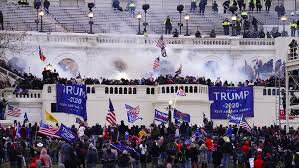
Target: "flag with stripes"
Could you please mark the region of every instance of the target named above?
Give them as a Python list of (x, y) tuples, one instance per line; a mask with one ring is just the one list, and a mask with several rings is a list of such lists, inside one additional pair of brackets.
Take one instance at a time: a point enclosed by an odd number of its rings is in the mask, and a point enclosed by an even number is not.
[(128, 122), (130, 123), (134, 123), (136, 120), (141, 119), (141, 120), (144, 118), (139, 117), (140, 112), (140, 108), (139, 106), (135, 107), (135, 108), (129, 105), (125, 104), (125, 107), (127, 111)]
[(186, 96), (186, 95), (185, 91), (181, 88), (179, 88), (179, 90), (177, 92), (177, 96)]
[(244, 129), (249, 132), (251, 132), (251, 127), (250, 126), (244, 117), (243, 118), (240, 122), (240, 125), (238, 126), (240, 126)]
[(19, 117), (21, 114), (21, 109), (19, 108), (14, 107), (8, 104), (6, 108), (6, 115), (13, 117)]
[(39, 47), (39, 56), (41, 61), (45, 61), (46, 59), (46, 58), (43, 53), (40, 46)]
[(161, 50), (161, 53), (162, 57), (167, 57), (166, 51), (165, 47), (166, 49), (166, 45), (163, 39), (163, 35), (161, 35), (161, 36), (157, 42), (156, 45), (157, 48), (158, 46)]
[(106, 117), (106, 121), (111, 125), (116, 125), (116, 115), (115, 114), (113, 105), (110, 98), (109, 99), (109, 107), (108, 112)]
[(56, 135), (56, 133), (58, 130), (58, 128), (55, 128), (50, 125), (47, 124), (42, 122), (42, 120), (39, 124), (39, 129), (38, 133), (40, 133), (40, 134), (54, 138), (60, 138), (60, 136)]
[(154, 62), (153, 67), (154, 72), (155, 71), (159, 69), (160, 67), (160, 59), (161, 58), (157, 57)]

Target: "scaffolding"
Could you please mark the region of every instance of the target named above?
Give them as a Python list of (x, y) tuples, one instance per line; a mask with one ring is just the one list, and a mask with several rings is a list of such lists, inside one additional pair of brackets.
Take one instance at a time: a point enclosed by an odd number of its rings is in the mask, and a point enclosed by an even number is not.
[[(291, 107), (291, 95), (294, 95), (295, 91), (299, 93), (299, 80), (298, 76), (294, 76), (293, 74), (298, 74), (299, 70), (299, 60), (298, 41), (295, 40), (295, 39), (289, 44), (289, 48), (286, 61), (285, 68), (285, 87), (286, 107), (285, 111), (286, 121), (286, 132), (289, 133), (290, 127), (290, 114), (291, 110), (297, 110), (299, 109), (299, 105), (292, 105)], [(292, 122), (292, 124), (299, 124), (299, 123), (295, 122)], [(291, 83), (290, 81), (291, 79)]]

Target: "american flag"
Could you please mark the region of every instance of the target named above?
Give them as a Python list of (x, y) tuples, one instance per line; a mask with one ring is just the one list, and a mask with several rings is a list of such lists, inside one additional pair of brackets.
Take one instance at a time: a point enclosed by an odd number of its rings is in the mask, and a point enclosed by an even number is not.
[(42, 51), (40, 45), (39, 47), (39, 56), (41, 61), (45, 61), (46, 59), (46, 58)]
[(6, 108), (6, 114), (9, 116), (15, 117), (19, 117), (21, 114), (21, 109), (14, 107), (8, 104)]
[(114, 112), (114, 108), (110, 98), (109, 99), (109, 107), (108, 112), (106, 117), (106, 121), (111, 125), (116, 125), (116, 116)]
[(163, 35), (161, 35), (161, 36), (157, 42), (156, 45), (157, 48), (158, 46), (161, 50), (161, 54), (164, 58), (165, 57), (167, 56), (166, 51), (165, 47), (166, 49), (166, 45), (163, 39)]
[(185, 91), (181, 88), (179, 88), (179, 90), (177, 92), (177, 96), (186, 96), (186, 95)]
[(240, 126), (244, 129), (249, 132), (251, 132), (251, 128), (243, 116), (243, 119), (241, 121), (239, 126)]
[(60, 136), (56, 135), (56, 133), (58, 130), (58, 128), (55, 128), (50, 125), (50, 126), (47, 124), (42, 122), (41, 121), (39, 125), (39, 129), (38, 133), (48, 136), (52, 137), (53, 138), (60, 138)]
[(157, 57), (154, 62), (153, 67), (153, 69), (154, 71), (160, 68), (160, 59), (161, 58)]

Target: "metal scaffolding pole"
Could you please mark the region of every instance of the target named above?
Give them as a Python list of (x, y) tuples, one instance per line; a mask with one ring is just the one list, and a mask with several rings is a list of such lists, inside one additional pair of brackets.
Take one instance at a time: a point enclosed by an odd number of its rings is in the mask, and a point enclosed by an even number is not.
[(285, 79), (286, 77), (285, 81), (286, 91), (285, 95), (286, 93), (286, 108), (285, 112), (286, 120), (286, 133), (289, 133), (289, 112), (290, 106), (289, 91), (289, 76), (287, 68), (286, 67)]

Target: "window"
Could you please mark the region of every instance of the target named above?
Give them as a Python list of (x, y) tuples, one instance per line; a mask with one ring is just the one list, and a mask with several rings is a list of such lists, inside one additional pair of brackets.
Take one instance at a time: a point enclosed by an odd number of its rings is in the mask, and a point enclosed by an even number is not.
[(185, 86), (185, 93), (188, 93), (188, 86)]
[(56, 103), (51, 103), (51, 112), (57, 112), (56, 109)]
[(178, 90), (178, 86), (175, 86), (175, 92), (176, 94)]
[(189, 88), (189, 92), (192, 93), (193, 93), (193, 87), (191, 85)]
[(172, 85), (171, 89), (171, 93), (174, 93), (174, 87)]
[(170, 89), (169, 91), (169, 87), (166, 87), (166, 93), (169, 93)]
[(19, 96), (19, 94), (16, 94), (16, 98), (20, 97)]
[(137, 94), (137, 92), (136, 88), (133, 88), (133, 94)]
[(95, 87), (92, 87), (92, 93), (95, 94)]
[(155, 88), (151, 88), (151, 94), (155, 94)]
[(162, 87), (162, 93), (165, 93), (165, 87)]
[(106, 94), (110, 93), (107, 91), (109, 90), (108, 87), (105, 87), (105, 94)]
[(129, 90), (129, 94), (132, 94), (132, 88), (130, 86)]
[(146, 88), (146, 94), (150, 94), (150, 88)]
[(118, 88), (116, 86), (114, 89), (114, 94), (118, 94)]
[(124, 93), (122, 92), (122, 88), (119, 88), (119, 94), (120, 94)]
[(87, 94), (91, 93), (90, 92), (90, 87), (87, 87)]
[(263, 89), (263, 95), (264, 95), (268, 94), (266, 93), (266, 89)]
[(198, 91), (198, 87), (196, 85), (194, 88), (194, 93), (197, 93)]
[(113, 89), (114, 88), (110, 87), (110, 94), (113, 94)]
[(31, 98), (33, 98), (33, 94), (31, 92), (30, 97)]
[(51, 94), (51, 86), (48, 86), (47, 90), (49, 94), (50, 92)]
[(271, 95), (271, 89), (268, 89), (268, 95)]
[(38, 93), (37, 97), (38, 95), (38, 98), (40, 98), (40, 94)]
[(37, 96), (38, 95), (34, 94), (34, 98), (37, 98)]
[(124, 90), (124, 94), (127, 94), (127, 87), (125, 87)]

